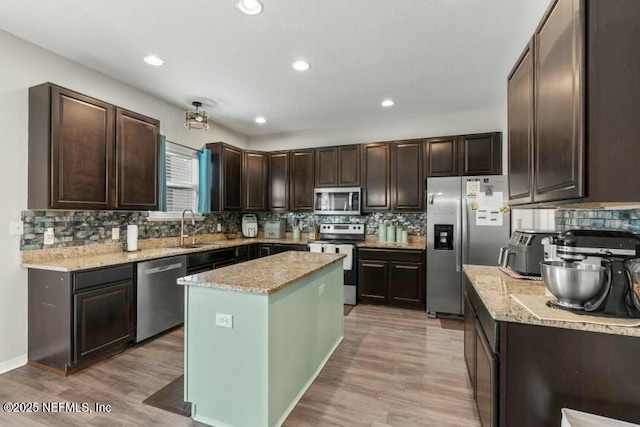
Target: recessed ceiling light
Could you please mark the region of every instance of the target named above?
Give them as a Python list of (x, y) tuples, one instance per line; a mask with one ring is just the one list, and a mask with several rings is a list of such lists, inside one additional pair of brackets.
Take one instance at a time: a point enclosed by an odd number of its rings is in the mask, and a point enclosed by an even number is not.
[(150, 56), (145, 56), (143, 59), (147, 64), (155, 66), (160, 66), (164, 64), (164, 60), (154, 55), (148, 55)]
[(308, 62), (301, 60), (294, 62), (292, 65), (295, 70), (301, 71), (305, 71), (309, 69), (310, 68), (310, 64)]
[(259, 116), (255, 118), (255, 122), (259, 124), (265, 124), (267, 122), (266, 118), (262, 117), (263, 116)]
[(251, 15), (257, 15), (261, 13), (263, 9), (262, 3), (258, 0), (238, 0), (236, 3), (236, 7), (241, 11), (246, 14)]
[(390, 99), (386, 99), (381, 102), (381, 105), (384, 107), (390, 107), (394, 105), (395, 103), (394, 101)]

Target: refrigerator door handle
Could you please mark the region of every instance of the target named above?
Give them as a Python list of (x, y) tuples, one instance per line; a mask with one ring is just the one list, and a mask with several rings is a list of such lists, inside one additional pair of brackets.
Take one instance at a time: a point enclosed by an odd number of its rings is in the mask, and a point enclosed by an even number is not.
[(456, 272), (460, 272), (462, 263), (461, 258), (461, 251), (463, 250), (462, 243), (460, 222), (461, 218), (461, 200), (456, 198), (456, 225), (455, 240), (457, 247), (453, 247), (456, 255)]
[(468, 259), (469, 233), (469, 223), (468, 210), (467, 199), (462, 198), (461, 202), (461, 206), (462, 228), (462, 264), (466, 264)]

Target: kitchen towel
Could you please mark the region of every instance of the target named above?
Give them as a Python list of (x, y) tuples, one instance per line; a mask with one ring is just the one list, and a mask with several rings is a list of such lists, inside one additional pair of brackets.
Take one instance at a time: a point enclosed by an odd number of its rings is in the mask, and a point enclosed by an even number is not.
[(335, 254), (337, 251), (337, 245), (333, 244), (323, 244), (323, 252), (326, 253)]
[(322, 251), (322, 244), (315, 243), (311, 243), (309, 244), (310, 252), (321, 253)]
[(127, 251), (137, 251), (138, 235), (138, 226), (136, 225), (127, 225)]
[(351, 245), (346, 244), (344, 245), (338, 245), (338, 252), (342, 254), (346, 254), (346, 258), (344, 258), (343, 263), (343, 267), (345, 271), (348, 271), (352, 269), (353, 265), (353, 246)]

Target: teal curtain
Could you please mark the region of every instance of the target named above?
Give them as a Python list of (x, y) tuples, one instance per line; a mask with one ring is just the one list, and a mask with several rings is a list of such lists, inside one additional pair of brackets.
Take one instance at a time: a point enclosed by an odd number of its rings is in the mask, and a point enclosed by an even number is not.
[(159, 211), (166, 212), (167, 208), (167, 202), (166, 179), (166, 135), (160, 135), (159, 154), (159, 163), (158, 167), (159, 171), (158, 176), (159, 207)]
[(210, 213), (211, 209), (210, 196), (210, 188), (212, 180), (211, 155), (211, 151), (206, 148), (202, 148), (198, 153), (199, 168), (198, 203), (198, 212), (203, 214)]

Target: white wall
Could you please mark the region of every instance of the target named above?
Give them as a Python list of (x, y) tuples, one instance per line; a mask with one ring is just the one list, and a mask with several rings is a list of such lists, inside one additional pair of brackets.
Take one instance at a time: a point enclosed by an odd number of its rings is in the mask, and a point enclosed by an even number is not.
[(417, 120), (413, 118), (407, 121), (399, 120), (384, 122), (374, 126), (345, 128), (326, 130), (299, 132), (250, 137), (249, 142), (250, 148), (258, 150), (278, 150), (371, 142), (416, 138), (431, 136), (445, 136), (454, 134), (475, 133), (504, 130), (505, 121), (502, 116), (502, 105), (495, 108), (488, 107), (482, 110), (457, 112), (452, 114), (426, 116)]
[(516, 229), (556, 230), (555, 217), (556, 209), (513, 209), (511, 213), (512, 213), (511, 223), (512, 231)]
[(209, 131), (188, 131), (183, 125), (184, 111), (157, 98), (15, 37), (0, 30), (0, 48), (2, 64), (0, 70), (0, 127), (2, 134), (0, 141), (0, 184), (3, 207), (0, 211), (0, 270), (3, 276), (0, 282), (0, 373), (26, 363), (27, 341), (27, 279), (26, 269), (20, 267), (19, 236), (9, 236), (9, 221), (20, 219), (21, 211), (27, 209), (27, 149), (28, 127), (28, 87), (49, 81), (160, 120), (162, 133), (170, 140), (199, 149), (205, 142), (224, 141), (240, 147), (247, 147), (247, 137), (215, 124)]

